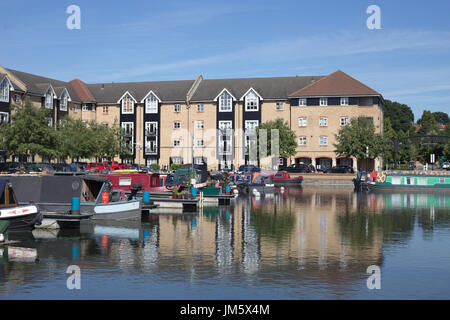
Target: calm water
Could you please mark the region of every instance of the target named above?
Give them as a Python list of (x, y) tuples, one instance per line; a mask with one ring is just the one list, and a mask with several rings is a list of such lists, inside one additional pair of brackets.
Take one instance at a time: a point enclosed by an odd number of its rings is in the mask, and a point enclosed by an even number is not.
[[(350, 189), (306, 188), (288, 190), (268, 197), (239, 197), (231, 207), (205, 207), (203, 211), (192, 215), (169, 214), (149, 216), (146, 222), (130, 222), (93, 224), (88, 222), (78, 231), (52, 231), (36, 230), (31, 233), (10, 235), (10, 239), (21, 241), (13, 246), (0, 248), (0, 299), (310, 299), (450, 299), (450, 195), (416, 194), (357, 194)], [(81, 290), (68, 290), (66, 286), (68, 265), (78, 265), (81, 270)], [(372, 265), (381, 267), (381, 290), (367, 289), (367, 268)]]

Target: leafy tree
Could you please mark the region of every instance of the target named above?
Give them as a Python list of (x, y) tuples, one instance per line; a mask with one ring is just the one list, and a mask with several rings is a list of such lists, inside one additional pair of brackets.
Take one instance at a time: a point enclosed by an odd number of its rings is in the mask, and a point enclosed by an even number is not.
[[(267, 136), (267, 155), (279, 156), (287, 158), (296, 155), (296, 150), (297, 144), (295, 132), (290, 129), (288, 124), (284, 122), (282, 118), (278, 118), (278, 119), (266, 122), (262, 124), (257, 128), (256, 132), (258, 144), (260, 147), (260, 136), (261, 130), (266, 130)], [(277, 129), (279, 137), (279, 154), (271, 154), (272, 150), (271, 142), (272, 136), (271, 130)]]
[(369, 157), (377, 157), (383, 154), (384, 150), (383, 143), (384, 141), (382, 135), (375, 133), (375, 128), (373, 124), (364, 117), (350, 119), (350, 123), (339, 130), (338, 134), (335, 135), (337, 143), (334, 144), (336, 149), (335, 151), (338, 155), (348, 157), (354, 157), (358, 160), (362, 160), (366, 158), (366, 147), (369, 147)]
[(58, 127), (58, 135), (60, 143), (60, 153), (64, 156), (74, 158), (91, 158), (95, 153), (97, 146), (92, 130), (91, 130), (79, 119), (75, 120), (69, 117), (63, 119)]
[(397, 133), (400, 129), (404, 132), (408, 131), (412, 128), (412, 124), (414, 121), (414, 115), (411, 109), (408, 105), (395, 102), (389, 100), (385, 100), (384, 119), (389, 118), (391, 122), (392, 127)]
[[(422, 116), (417, 122), (420, 126), (418, 133), (420, 135), (440, 135), (441, 133), (438, 127), (438, 124), (432, 112), (425, 110), (422, 115)], [(437, 160), (443, 153), (444, 145), (418, 145), (417, 155), (419, 159), (423, 163), (428, 163), (430, 159), (430, 155), (435, 154)]]
[(57, 149), (58, 142), (56, 132), (49, 124), (50, 111), (42, 107), (38, 108), (34, 107), (31, 102), (27, 99), (24, 104), (18, 105), (12, 105), (11, 110), (11, 122), (1, 126), (0, 133), (3, 143), (3, 147), (8, 155), (16, 155), (23, 156), (30, 155), (33, 157), (37, 155), (48, 158), (54, 158), (60, 155)]
[(437, 122), (441, 124), (448, 125), (450, 125), (450, 119), (447, 113), (443, 112), (433, 112), (432, 114)]

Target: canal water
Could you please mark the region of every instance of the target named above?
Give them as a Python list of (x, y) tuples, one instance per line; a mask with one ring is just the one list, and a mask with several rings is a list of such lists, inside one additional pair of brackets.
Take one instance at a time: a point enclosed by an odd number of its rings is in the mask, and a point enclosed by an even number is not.
[[(230, 207), (205, 206), (201, 212), (182, 215), (178, 213), (150, 215), (141, 222), (86, 223), (78, 230), (36, 230), (31, 233), (9, 235), (11, 240), (21, 241), (8, 247), (0, 247), (0, 299), (343, 299), (450, 299), (450, 194), (377, 194), (355, 193), (352, 189), (306, 188), (300, 189), (289, 189), (265, 196), (239, 196)], [(74, 281), (71, 273), (67, 273), (69, 266), (77, 266), (80, 272), (79, 282)], [(79, 283), (80, 289), (68, 289), (72, 285)]]

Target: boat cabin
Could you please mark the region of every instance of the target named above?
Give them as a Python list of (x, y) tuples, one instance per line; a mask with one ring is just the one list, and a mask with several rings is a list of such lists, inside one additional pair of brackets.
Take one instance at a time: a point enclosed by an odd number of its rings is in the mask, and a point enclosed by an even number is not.
[(1, 194), (0, 201), (0, 208), (4, 208), (17, 207), (18, 203), (11, 183), (7, 180), (0, 180), (0, 190)]

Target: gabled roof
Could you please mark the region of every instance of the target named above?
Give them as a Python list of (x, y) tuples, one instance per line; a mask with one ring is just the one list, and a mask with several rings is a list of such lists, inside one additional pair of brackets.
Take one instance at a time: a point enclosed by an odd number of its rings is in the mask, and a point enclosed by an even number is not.
[(132, 94), (128, 91), (127, 91), (117, 100), (119, 101), (115, 102), (119, 104), (123, 98), (127, 95), (128, 95), (132, 98), (135, 103), (137, 103), (137, 101)]
[[(43, 96), (48, 88), (49, 85), (52, 85), (52, 88), (61, 87), (66, 87), (72, 100), (73, 101), (81, 101), (77, 94), (70, 84), (70, 83), (49, 78), (39, 76), (15, 70), (9, 69), (5, 69), (9, 72), (15, 77), (25, 84), (28, 93)], [(47, 86), (47, 88), (43, 87)]]
[(52, 92), (54, 98), (58, 98), (57, 97), (56, 93), (53, 87), (50, 83), (39, 83), (34, 86), (37, 88), (37, 93), (42, 96), (46, 95), (49, 90), (50, 88)]
[(151, 95), (153, 95), (160, 103), (161, 101), (161, 99), (152, 91), (154, 90), (150, 90), (146, 96), (144, 96), (144, 97), (141, 101), (141, 103), (144, 103), (147, 98)]
[(226, 88), (225, 88), (212, 100), (217, 101), (220, 96), (225, 92), (226, 92), (231, 96), (234, 101), (236, 101), (237, 100), (230, 91)]
[(66, 93), (68, 97), (68, 101), (71, 101), (71, 98), (66, 87), (55, 87), (54, 89), (56, 94), (59, 99), (62, 98), (63, 94)]
[(201, 82), (191, 99), (192, 102), (196, 102), (213, 101), (225, 87), (233, 97), (242, 97), (252, 87), (264, 100), (287, 100), (289, 93), (304, 87), (315, 81), (319, 80), (323, 76), (296, 76), (294, 77), (279, 77), (257, 78), (218, 79), (204, 80)]
[(250, 88), (240, 99), (242, 102), (244, 98), (245, 97), (252, 91), (258, 96), (260, 100), (263, 100), (262, 96), (255, 90), (252, 88)]
[(81, 101), (81, 102), (90, 103), (95, 103), (96, 101), (95, 97), (93, 95), (90, 91), (86, 83), (79, 79), (74, 79), (69, 82), (69, 83), (77, 94)]
[(362, 96), (366, 95), (373, 96), (381, 96), (381, 94), (348, 75), (340, 70), (339, 70), (325, 77), (298, 90), (289, 94), (290, 97), (301, 97), (336, 96)]

